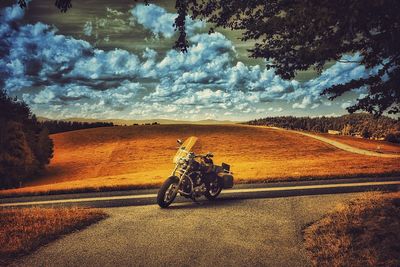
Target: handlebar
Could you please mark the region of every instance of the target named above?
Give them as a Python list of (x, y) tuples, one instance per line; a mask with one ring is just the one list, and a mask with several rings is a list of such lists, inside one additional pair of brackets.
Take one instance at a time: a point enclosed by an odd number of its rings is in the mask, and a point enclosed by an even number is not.
[(214, 156), (211, 152), (209, 152), (205, 155), (198, 154), (197, 156), (194, 152), (191, 152), (184, 149), (180, 148), (181, 150), (189, 154), (189, 153), (193, 153), (195, 159), (196, 158), (201, 158), (210, 157), (210, 158)]
[(199, 158), (204, 157), (202, 158), (209, 157), (213, 157), (213, 154), (209, 153), (205, 154), (207, 155), (195, 155), (195, 157), (201, 157)]

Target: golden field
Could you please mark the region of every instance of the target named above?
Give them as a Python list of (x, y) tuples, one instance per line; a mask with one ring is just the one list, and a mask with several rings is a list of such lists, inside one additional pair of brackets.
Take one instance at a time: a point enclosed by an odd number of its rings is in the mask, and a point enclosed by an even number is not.
[(72, 207), (73, 208), (34, 208), (12, 209), (0, 209), (0, 245), (0, 266), (7, 265), (14, 259), (31, 252), (41, 246), (63, 235), (86, 227), (108, 216), (103, 211), (96, 209), (92, 209)]
[(230, 164), (237, 182), (275, 181), (318, 178), (389, 174), (399, 173), (399, 159), (372, 157), (345, 152), (325, 143), (306, 136), (280, 130), (240, 125), (145, 125), (143, 126), (111, 127), (82, 130), (52, 135), (55, 146), (54, 156), (45, 176), (18, 189), (0, 191), (0, 195), (15, 194), (25, 194), (50, 191), (66, 191), (95, 190), (155, 186), (160, 185), (170, 174), (173, 168), (172, 159), (177, 149), (176, 138), (184, 139), (195, 134), (199, 140), (193, 151), (200, 153), (214, 152), (214, 163), (219, 164), (223, 161)]

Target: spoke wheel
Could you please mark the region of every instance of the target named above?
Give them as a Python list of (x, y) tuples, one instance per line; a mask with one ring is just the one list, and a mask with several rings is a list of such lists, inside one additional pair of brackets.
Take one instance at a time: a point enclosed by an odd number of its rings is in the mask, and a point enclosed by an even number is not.
[(177, 184), (171, 184), (168, 188), (166, 192), (165, 191), (164, 200), (166, 202), (172, 202), (174, 199), (176, 195), (177, 191)]
[(178, 187), (179, 179), (174, 176), (170, 176), (164, 183), (159, 190), (157, 197), (157, 202), (160, 207), (165, 208), (169, 206), (174, 200), (178, 192)]
[(209, 200), (213, 200), (221, 193), (222, 189), (221, 185), (219, 184), (217, 180), (212, 182), (211, 182), (207, 189), (207, 190), (204, 195)]

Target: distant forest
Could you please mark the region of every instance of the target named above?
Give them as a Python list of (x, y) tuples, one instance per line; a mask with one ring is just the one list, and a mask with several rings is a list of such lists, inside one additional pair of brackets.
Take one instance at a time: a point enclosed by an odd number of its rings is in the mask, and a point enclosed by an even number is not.
[(373, 115), (364, 113), (356, 113), (335, 117), (295, 117), (291, 116), (269, 117), (258, 119), (247, 122), (247, 124), (254, 125), (263, 125), (295, 130), (302, 130), (323, 133), (328, 133), (328, 130), (332, 130), (344, 135), (349, 135), (358, 136), (366, 138), (383, 139), (395, 143), (400, 143), (400, 120), (391, 118), (386, 116), (374, 117)]
[(111, 127), (115, 125), (111, 122), (83, 122), (69, 121), (49, 120), (45, 120), (47, 121), (42, 121), (40, 124), (44, 127), (48, 129), (49, 133), (52, 134), (71, 131), (83, 129), (102, 127)]
[(39, 174), (50, 161), (53, 155), (53, 143), (49, 136), (47, 128), (40, 124), (28, 106), (24, 102), (8, 96), (4, 90), (0, 89), (0, 188), (5, 188), (18, 186), (23, 182), (34, 177)]

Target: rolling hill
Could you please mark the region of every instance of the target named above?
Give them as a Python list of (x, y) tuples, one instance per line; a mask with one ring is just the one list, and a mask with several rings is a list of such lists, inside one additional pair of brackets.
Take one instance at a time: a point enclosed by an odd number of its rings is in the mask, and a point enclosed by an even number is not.
[[(135, 120), (113, 119), (104, 119), (104, 120), (85, 118), (75, 118), (69, 118), (63, 119), (60, 121), (81, 122), (89, 122), (87, 123), (102, 122), (112, 123), (115, 125), (128, 125), (128, 126), (136, 124), (142, 125), (143, 124), (151, 124), (156, 122), (160, 124), (166, 125), (175, 124), (186, 124), (209, 125), (220, 125), (241, 123), (237, 121), (221, 120), (215, 120), (209, 119), (193, 121), (183, 120), (161, 119), (155, 119)], [(38, 117), (38, 121), (46, 121), (51, 119), (43, 117)]]
[(153, 186), (160, 185), (170, 174), (173, 168), (172, 159), (177, 147), (176, 138), (184, 139), (192, 135), (200, 138), (193, 151), (205, 153), (211, 150), (215, 156), (214, 160), (218, 165), (223, 161), (230, 164), (237, 182), (290, 180), (335, 177), (344, 177), (366, 175), (376, 175), (399, 172), (398, 159), (382, 158), (353, 154), (311, 138), (290, 132), (280, 130), (241, 125), (143, 125), (144, 126), (108, 127), (81, 130), (51, 135), (55, 145), (55, 155), (48, 169), (46, 176), (19, 189), (0, 191), (0, 194), (4, 194), (58, 190), (71, 190), (113, 188)]

